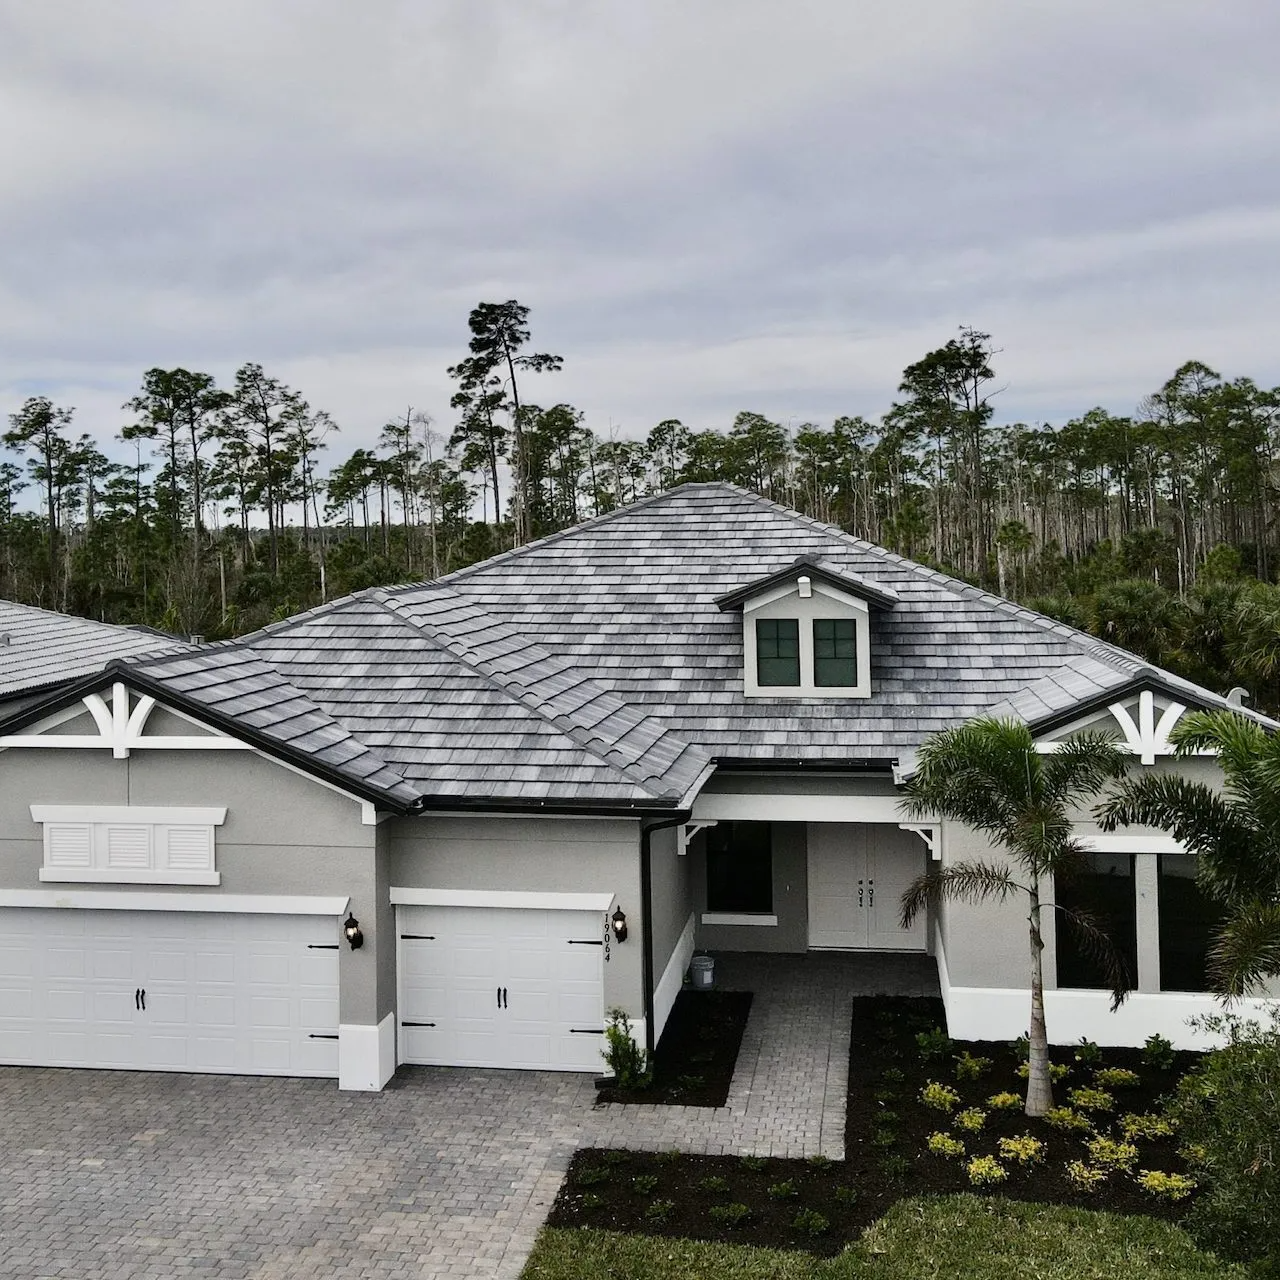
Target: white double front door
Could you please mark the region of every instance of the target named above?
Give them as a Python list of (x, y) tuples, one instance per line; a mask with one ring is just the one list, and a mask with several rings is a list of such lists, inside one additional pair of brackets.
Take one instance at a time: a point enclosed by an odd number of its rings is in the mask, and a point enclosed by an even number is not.
[(927, 925), (922, 911), (908, 930), (900, 926), (901, 897), (909, 884), (926, 869), (925, 849), (917, 835), (886, 824), (809, 823), (808, 828), (808, 880), (809, 946), (816, 949), (925, 950)]
[(0, 1064), (329, 1077), (337, 1076), (338, 948), (336, 919), (326, 917), (192, 912), (0, 908)]
[(437, 906), (401, 906), (397, 909), (399, 970), (399, 1061), (413, 1064), (602, 1072), (604, 916), (599, 912), (509, 908)]

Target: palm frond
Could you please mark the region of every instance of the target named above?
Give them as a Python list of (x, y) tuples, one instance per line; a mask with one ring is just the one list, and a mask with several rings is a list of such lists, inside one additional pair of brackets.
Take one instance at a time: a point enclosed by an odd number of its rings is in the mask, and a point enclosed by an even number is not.
[(1280, 974), (1280, 905), (1268, 902), (1256, 902), (1232, 913), (1223, 925), (1210, 949), (1208, 961), (1208, 976), (1215, 990), (1229, 998), (1242, 997), (1264, 979)]
[(1060, 920), (1065, 921), (1086, 955), (1099, 965), (1112, 991), (1111, 1011), (1116, 1012), (1134, 986), (1134, 978), (1126, 957), (1118, 949), (1099, 920), (1093, 913), (1081, 908), (1068, 908), (1058, 905), (1055, 909)]
[(1045, 757), (1043, 767), (1043, 796), (1045, 803), (1061, 808), (1072, 805), (1097, 793), (1106, 782), (1124, 775), (1131, 760), (1118, 746), (1113, 735), (1095, 732), (1077, 734), (1065, 740), (1056, 751)]
[(1026, 891), (1026, 887), (1015, 880), (1011, 868), (987, 863), (966, 861), (934, 868), (913, 881), (904, 894), (901, 902), (900, 919), (902, 928), (909, 928), (921, 911), (949, 898), (974, 904), (989, 900), (1004, 901), (1012, 892)]

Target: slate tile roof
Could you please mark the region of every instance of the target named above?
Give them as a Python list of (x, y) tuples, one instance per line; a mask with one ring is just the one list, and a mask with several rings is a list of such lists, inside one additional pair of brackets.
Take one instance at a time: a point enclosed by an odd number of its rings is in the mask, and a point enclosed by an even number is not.
[[(161, 693), (168, 691), (404, 806), (518, 805), (659, 809), (687, 804), (718, 761), (908, 762), (927, 734), (982, 713), (1014, 714), (1036, 723), (1151, 680), (1204, 704), (1224, 701), (1085, 634), (729, 485), (696, 483), (659, 495), (433, 582), (357, 593), (235, 641), (123, 664)], [(891, 607), (871, 610), (872, 697), (864, 699), (744, 697), (741, 616), (716, 602), (802, 559), (882, 594)]]
[(59, 685), (93, 674), (115, 658), (184, 650), (190, 646), (184, 641), (146, 629), (103, 623), (0, 599), (0, 687), (0, 698), (6, 699)]

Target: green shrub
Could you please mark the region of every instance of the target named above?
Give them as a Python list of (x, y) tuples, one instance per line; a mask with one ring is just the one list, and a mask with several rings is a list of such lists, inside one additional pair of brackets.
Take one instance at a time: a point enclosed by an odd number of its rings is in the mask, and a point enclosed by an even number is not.
[(576, 1170), (573, 1176), (573, 1181), (579, 1186), (592, 1186), (601, 1184), (610, 1180), (611, 1176), (610, 1172), (607, 1168), (592, 1167)]
[(605, 1033), (606, 1047), (602, 1055), (607, 1065), (612, 1072), (620, 1089), (646, 1089), (652, 1082), (651, 1068), (645, 1052), (633, 1039), (631, 1023), (628, 1015), (623, 1009), (615, 1007), (609, 1010)]
[(710, 1192), (721, 1192), (728, 1189), (729, 1183), (725, 1178), (716, 1175), (712, 1175), (703, 1178), (700, 1184), (702, 1188)]
[(1141, 1083), (1141, 1078), (1136, 1072), (1123, 1068), (1100, 1068), (1094, 1074), (1094, 1083), (1105, 1089), (1121, 1089), (1138, 1087)]
[(1086, 1148), (1093, 1163), (1096, 1167), (1109, 1171), (1130, 1171), (1137, 1159), (1138, 1153), (1136, 1146), (1130, 1143), (1113, 1139), (1103, 1135), (1098, 1135), (1086, 1142)]
[(879, 1168), (882, 1175), (887, 1179), (894, 1180), (905, 1176), (911, 1171), (912, 1165), (911, 1160), (906, 1156), (900, 1153), (891, 1153), (882, 1157), (879, 1162)]
[(1025, 1033), (1010, 1043), (1010, 1048), (1016, 1058), (1024, 1063), (1029, 1060), (1030, 1048), (1029, 1036)]
[(953, 1121), (956, 1127), (966, 1132), (973, 1133), (980, 1132), (985, 1125), (987, 1114), (982, 1108), (970, 1107), (959, 1112)]
[(965, 1167), (970, 1183), (977, 1186), (995, 1185), (1007, 1179), (1007, 1170), (993, 1157), (988, 1155), (971, 1159)]
[(601, 1161), (606, 1165), (612, 1167), (619, 1166), (626, 1163), (628, 1159), (628, 1152), (621, 1149), (610, 1149), (603, 1152), (601, 1156)]
[(834, 1162), (830, 1157), (822, 1154), (815, 1154), (807, 1157), (807, 1163), (813, 1168), (819, 1170), (825, 1170), (830, 1168)]
[(880, 1073), (880, 1080), (887, 1085), (903, 1084), (906, 1078), (905, 1073), (901, 1068), (893, 1067), (889, 1067)]
[(1090, 1087), (1079, 1087), (1068, 1092), (1068, 1099), (1072, 1106), (1079, 1110), (1086, 1111), (1111, 1111), (1115, 1105), (1113, 1096), (1104, 1090)]
[(1059, 1106), (1049, 1110), (1043, 1118), (1045, 1123), (1051, 1127), (1066, 1132), (1083, 1133), (1092, 1130), (1092, 1122), (1087, 1116), (1071, 1108)]
[(898, 1090), (894, 1088), (884, 1087), (879, 1087), (873, 1090), (872, 1097), (878, 1103), (885, 1104), (896, 1101), (900, 1095)]
[(598, 1209), (606, 1203), (603, 1197), (594, 1193), (587, 1193), (582, 1198), (580, 1203), (582, 1209), (588, 1211)]
[(1197, 1185), (1195, 1179), (1185, 1175), (1157, 1170), (1141, 1170), (1135, 1180), (1145, 1191), (1159, 1198), (1176, 1201), (1184, 1199), (1190, 1195)]
[(1075, 1060), (1082, 1065), (1095, 1065), (1101, 1061), (1102, 1051), (1098, 1044), (1082, 1037), (1074, 1053)]
[(763, 1157), (753, 1156), (745, 1156), (741, 1158), (741, 1163), (743, 1167), (752, 1172), (762, 1172), (766, 1167), (766, 1161)]
[(767, 1189), (767, 1193), (771, 1198), (779, 1200), (793, 1199), (799, 1194), (792, 1180), (785, 1180), (770, 1185)]
[(1136, 1139), (1155, 1140), (1172, 1136), (1175, 1130), (1173, 1123), (1168, 1118), (1153, 1114), (1126, 1113), (1120, 1117), (1117, 1123), (1121, 1133), (1128, 1142)]
[(1169, 1070), (1175, 1064), (1173, 1042), (1156, 1033), (1146, 1039), (1142, 1052), (1142, 1056), (1144, 1064), (1154, 1069), (1161, 1070)]
[(1222, 1047), (1209, 1052), (1179, 1084), (1167, 1111), (1179, 1129), (1179, 1146), (1200, 1188), (1187, 1223), (1193, 1235), (1226, 1256), (1238, 1258), (1254, 1255), (1280, 1264), (1280, 1163), (1276, 1150), (1276, 1135), (1280, 1130), (1280, 1009), (1273, 1008), (1265, 1021), (1245, 1020), (1231, 1014), (1194, 1019), (1192, 1025), (1223, 1040)]
[(966, 1051), (957, 1056), (955, 1060), (955, 1075), (958, 1080), (976, 1080), (992, 1066), (992, 1058), (972, 1055)]
[(663, 1163), (674, 1163), (680, 1160), (683, 1154), (679, 1148), (672, 1148), (655, 1153), (653, 1157), (656, 1161)]
[(988, 1108), (998, 1111), (1009, 1111), (1019, 1109), (1023, 1106), (1023, 1099), (1017, 1094), (1010, 1092), (1001, 1092), (991, 1096), (985, 1101)]
[(801, 1209), (796, 1215), (793, 1221), (793, 1228), (805, 1235), (814, 1236), (824, 1234), (829, 1228), (829, 1220), (820, 1213), (810, 1209)]
[(1106, 1181), (1107, 1175), (1106, 1171), (1086, 1164), (1078, 1159), (1067, 1164), (1066, 1171), (1068, 1179), (1077, 1189), (1087, 1192), (1092, 1192), (1096, 1190)]
[[(1053, 1083), (1058, 1083), (1067, 1078), (1071, 1073), (1072, 1068), (1069, 1064), (1049, 1063), (1049, 1070), (1050, 1078)], [(1020, 1079), (1028, 1079), (1030, 1071), (1029, 1063), (1024, 1062), (1015, 1070)]]
[(891, 1127), (878, 1127), (873, 1129), (870, 1138), (871, 1145), (879, 1149), (888, 1150), (896, 1146), (899, 1139), (898, 1131)]
[(948, 1085), (933, 1081), (929, 1081), (921, 1090), (919, 1096), (920, 1100), (925, 1106), (938, 1110), (948, 1112), (952, 1111), (961, 1101), (959, 1093)]
[(964, 1144), (958, 1139), (944, 1132), (931, 1133), (926, 1140), (926, 1147), (933, 1154), (948, 1158), (959, 1158), (964, 1156), (965, 1152)]
[(855, 1205), (858, 1201), (858, 1193), (855, 1188), (846, 1184), (842, 1184), (835, 1187), (834, 1196), (836, 1202), (844, 1206), (850, 1206)]
[(1037, 1162), (1043, 1158), (1044, 1146), (1042, 1141), (1030, 1135), (1000, 1138), (998, 1142), (998, 1150), (1001, 1157), (1012, 1160), (1024, 1165)]
[(648, 1195), (658, 1188), (659, 1180), (658, 1176), (653, 1174), (643, 1174), (632, 1177), (632, 1186), (635, 1191), (641, 1194)]
[(951, 1038), (941, 1028), (935, 1027), (931, 1030), (919, 1032), (915, 1038), (921, 1059), (926, 1062), (946, 1057), (951, 1052), (952, 1044)]
[(692, 1091), (703, 1087), (706, 1082), (704, 1076), (695, 1074), (679, 1074), (676, 1079), (676, 1084), (679, 1089), (684, 1090)]
[(666, 1199), (656, 1199), (646, 1206), (644, 1215), (647, 1220), (661, 1224), (667, 1221), (675, 1207), (674, 1201)]
[(751, 1209), (740, 1201), (727, 1204), (711, 1206), (708, 1210), (708, 1216), (718, 1224), (731, 1227), (740, 1225), (751, 1217)]

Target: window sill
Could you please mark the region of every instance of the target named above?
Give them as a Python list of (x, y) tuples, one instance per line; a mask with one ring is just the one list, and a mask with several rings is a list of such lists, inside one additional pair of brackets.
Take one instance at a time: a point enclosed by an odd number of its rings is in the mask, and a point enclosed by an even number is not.
[(39, 877), (41, 882), (74, 883), (185, 885), (220, 886), (220, 874), (215, 871), (173, 871), (144, 869), (136, 870), (76, 869), (62, 869), (40, 868)]
[(706, 925), (757, 926), (773, 927), (778, 925), (778, 918), (775, 914), (755, 913), (709, 912), (702, 914), (700, 918), (702, 924)]

